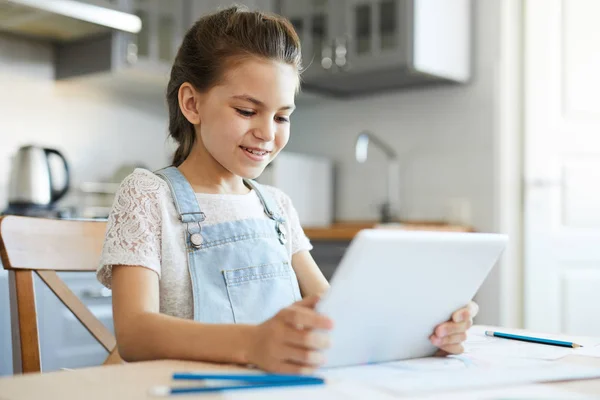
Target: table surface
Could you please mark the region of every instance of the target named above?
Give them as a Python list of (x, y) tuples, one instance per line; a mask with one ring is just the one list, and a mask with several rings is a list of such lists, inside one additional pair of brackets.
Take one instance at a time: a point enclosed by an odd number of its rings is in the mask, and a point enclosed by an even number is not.
[[(238, 366), (187, 361), (167, 360), (160, 360), (80, 369), (39, 374), (29, 374), (0, 378), (0, 400), (26, 400), (30, 399), (59, 400), (84, 399), (88, 400), (125, 399), (131, 400), (144, 399), (157, 399), (148, 394), (149, 388), (159, 385), (172, 385), (171, 375), (175, 372), (185, 371), (216, 370), (234, 370), (243, 371), (244, 369)], [(544, 383), (549, 385), (583, 394), (600, 394), (600, 379), (592, 379), (563, 382)], [(600, 358), (570, 355), (559, 360), (551, 362), (572, 363), (600, 368)], [(219, 394), (212, 395), (201, 395), (202, 399), (222, 398)]]

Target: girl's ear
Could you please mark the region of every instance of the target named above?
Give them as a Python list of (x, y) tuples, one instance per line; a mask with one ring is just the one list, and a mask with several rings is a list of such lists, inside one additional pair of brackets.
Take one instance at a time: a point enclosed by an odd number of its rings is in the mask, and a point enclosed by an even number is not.
[(201, 94), (188, 82), (184, 82), (180, 87), (178, 93), (179, 106), (182, 113), (185, 117), (191, 124), (196, 125), (200, 123), (199, 103)]

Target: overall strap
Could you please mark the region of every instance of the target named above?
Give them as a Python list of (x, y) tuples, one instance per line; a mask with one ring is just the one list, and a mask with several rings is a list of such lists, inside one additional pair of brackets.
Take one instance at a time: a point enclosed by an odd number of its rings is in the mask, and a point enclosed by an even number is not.
[(270, 194), (262, 186), (262, 185), (252, 180), (244, 179), (244, 182), (249, 186), (254, 189), (262, 204), (264, 209), (264, 211), (271, 220), (275, 221), (275, 227), (280, 243), (285, 245), (287, 242), (286, 232), (283, 226), (286, 222), (284, 217), (277, 212), (276, 203)]
[(201, 210), (194, 192), (190, 184), (180, 171), (176, 167), (172, 166), (155, 171), (154, 173), (164, 179), (169, 185), (180, 220), (184, 223), (197, 222), (201, 222), (205, 220), (206, 216)]
[(244, 182), (253, 189), (254, 189), (262, 204), (265, 212), (271, 219), (277, 222), (285, 223), (285, 218), (277, 212), (277, 207), (275, 202), (271, 195), (261, 185), (253, 180), (248, 179), (244, 179)]

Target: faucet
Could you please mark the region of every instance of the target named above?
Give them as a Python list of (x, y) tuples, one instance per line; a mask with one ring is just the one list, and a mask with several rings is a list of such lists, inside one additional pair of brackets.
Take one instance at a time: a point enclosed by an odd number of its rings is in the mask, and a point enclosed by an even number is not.
[(378, 147), (384, 152), (388, 160), (387, 187), (387, 200), (380, 207), (380, 222), (384, 223), (388, 223), (397, 219), (397, 207), (399, 192), (399, 164), (396, 153), (391, 147), (369, 131), (362, 131), (357, 137), (355, 145), (355, 152), (356, 162), (364, 163), (367, 159), (369, 143), (371, 142)]

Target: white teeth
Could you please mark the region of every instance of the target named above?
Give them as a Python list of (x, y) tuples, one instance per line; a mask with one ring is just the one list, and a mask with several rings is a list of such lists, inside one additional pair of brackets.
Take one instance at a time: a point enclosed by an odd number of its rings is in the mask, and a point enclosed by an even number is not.
[(245, 148), (243, 149), (253, 154), (261, 156), (267, 154), (267, 152), (265, 151), (258, 151), (251, 149), (243, 147)]

